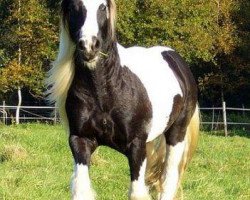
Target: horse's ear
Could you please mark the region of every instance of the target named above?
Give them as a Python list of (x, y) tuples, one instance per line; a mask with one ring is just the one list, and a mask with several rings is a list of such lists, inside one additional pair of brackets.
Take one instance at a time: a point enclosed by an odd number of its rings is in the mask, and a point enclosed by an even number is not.
[(116, 5), (114, 0), (109, 0), (109, 18), (111, 27), (111, 31), (112, 37), (113, 39), (115, 36), (115, 31), (116, 15)]
[(63, 26), (66, 26), (67, 20), (66, 21), (67, 17), (68, 13), (67, 14), (67, 9), (69, 4), (69, 0), (62, 0), (61, 5), (61, 24), (62, 22)]

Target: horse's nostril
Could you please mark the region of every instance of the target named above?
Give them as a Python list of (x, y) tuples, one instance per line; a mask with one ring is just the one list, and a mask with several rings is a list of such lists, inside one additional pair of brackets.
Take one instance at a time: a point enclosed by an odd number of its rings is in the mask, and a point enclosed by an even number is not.
[(86, 43), (82, 40), (80, 40), (78, 44), (78, 48), (83, 51), (86, 49), (85, 44)]
[(94, 51), (99, 49), (100, 48), (100, 44), (101, 44), (99, 39), (95, 37), (93, 37), (92, 50)]
[(98, 49), (100, 48), (100, 40), (99, 42), (98, 38), (95, 44), (95, 48)]

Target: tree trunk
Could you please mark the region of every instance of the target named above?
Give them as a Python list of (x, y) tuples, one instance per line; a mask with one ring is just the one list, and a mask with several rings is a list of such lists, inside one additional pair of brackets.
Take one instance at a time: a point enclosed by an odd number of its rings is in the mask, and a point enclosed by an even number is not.
[[(16, 111), (16, 124), (19, 124), (20, 110), (20, 109), (22, 102), (22, 98), (21, 89), (19, 85), (18, 90), (18, 103)], [(18, 14), (19, 12), (18, 21), (18, 28), (20, 34), (21, 31), (20, 22), (21, 6), (21, 0), (19, 0), (18, 3)], [(21, 64), (22, 53), (20, 43), (17, 45), (19, 46), (18, 51), (18, 63), (20, 67)]]
[(19, 124), (20, 108), (22, 103), (22, 98), (21, 89), (22, 88), (18, 87), (18, 103), (16, 111), (16, 124)]

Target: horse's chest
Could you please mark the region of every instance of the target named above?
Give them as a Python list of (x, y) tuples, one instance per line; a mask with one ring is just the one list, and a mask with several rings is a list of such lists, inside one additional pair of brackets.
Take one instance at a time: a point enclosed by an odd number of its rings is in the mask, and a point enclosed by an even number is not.
[(128, 143), (130, 143), (133, 139), (139, 135), (148, 135), (146, 128), (148, 127), (147, 124), (150, 123), (151, 115), (151, 107), (150, 102), (144, 99), (137, 97), (133, 99), (127, 98), (126, 99), (126, 95), (120, 95), (119, 97), (117, 96), (115, 101), (110, 95), (110, 99), (107, 102), (103, 101), (97, 104), (102, 104), (102, 108), (96, 105), (94, 110), (90, 111), (92, 114), (89, 119), (91, 122), (91, 126), (95, 135), (98, 140), (99, 144), (111, 146), (117, 149), (125, 149)]
[(90, 117), (91, 123), (91, 125), (94, 130), (95, 133), (100, 137), (104, 137), (104, 135), (108, 135), (111, 136), (115, 133), (114, 132), (115, 123), (111, 116), (107, 113), (98, 111), (99, 112), (92, 113), (94, 114)]
[[(91, 132), (94, 134), (91, 136), (95, 137), (99, 145), (106, 145), (121, 151), (125, 149), (129, 141), (129, 133), (127, 132), (125, 127), (126, 127), (130, 126), (128, 122), (123, 120), (123, 117), (120, 115), (114, 114), (115, 111), (113, 111), (105, 112), (98, 109), (91, 115), (89, 119), (89, 123), (91, 127)], [(86, 133), (81, 133), (84, 134)]]
[(97, 138), (99, 144), (102, 144), (114, 147), (117, 149), (122, 149), (132, 140), (139, 135), (148, 135), (147, 129), (152, 117), (152, 111), (151, 104), (148, 98), (146, 90), (140, 80), (126, 68), (124, 68), (118, 73), (122, 76), (118, 78), (109, 79), (109, 81), (105, 81), (101, 85), (102, 79), (98, 76), (100, 79), (95, 79), (93, 84), (84, 84), (80, 81), (75, 81), (72, 86), (68, 94), (66, 105), (70, 128), (75, 132), (85, 137), (92, 137)]

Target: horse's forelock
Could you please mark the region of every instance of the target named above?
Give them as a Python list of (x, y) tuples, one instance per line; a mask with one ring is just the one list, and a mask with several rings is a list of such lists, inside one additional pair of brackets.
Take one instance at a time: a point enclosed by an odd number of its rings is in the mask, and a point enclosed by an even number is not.
[(115, 36), (115, 32), (116, 16), (116, 5), (114, 0), (108, 0), (109, 8), (110, 17), (109, 17), (111, 28), (112, 37), (114, 38)]
[(63, 0), (61, 3), (61, 12), (60, 10), (61, 14), (61, 22), (64, 27), (66, 26), (67, 22), (67, 9), (69, 5), (70, 1), (71, 0)]

